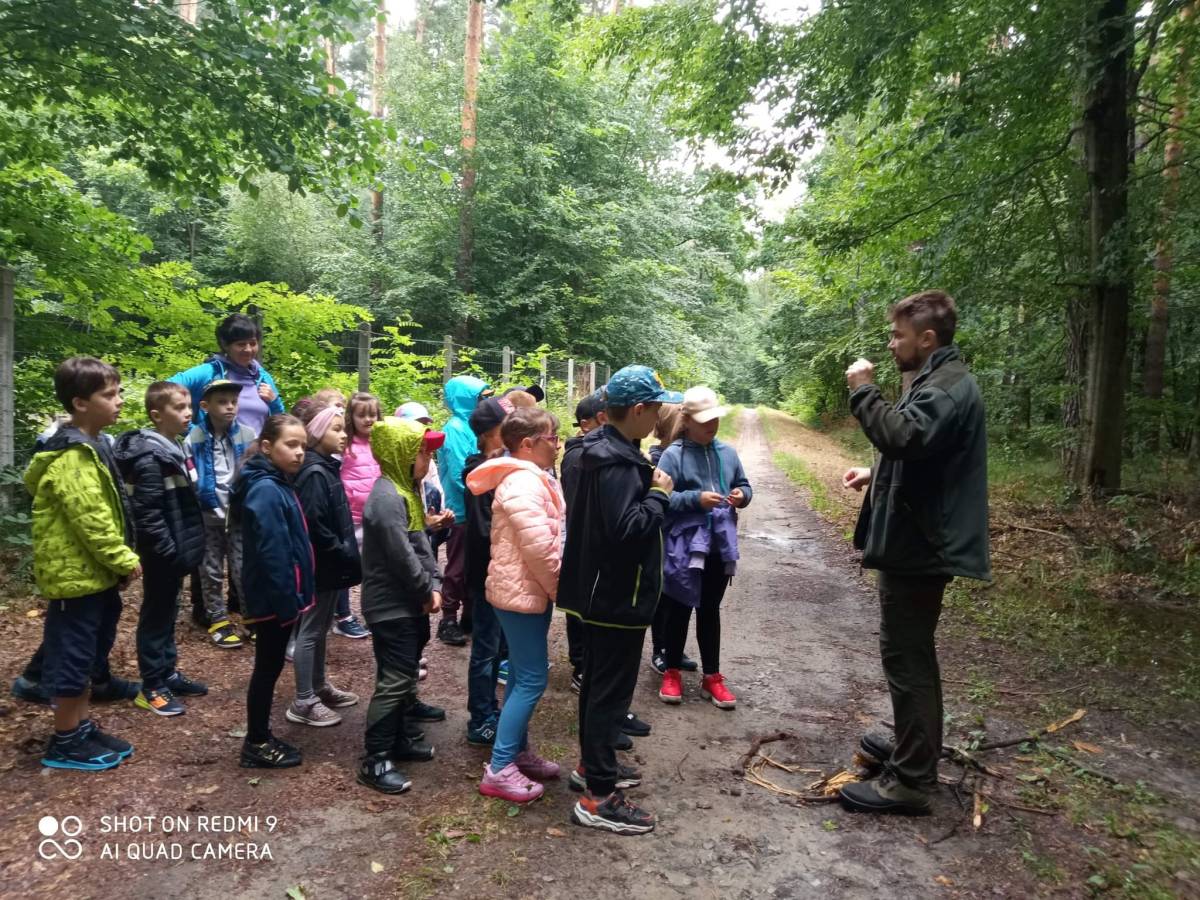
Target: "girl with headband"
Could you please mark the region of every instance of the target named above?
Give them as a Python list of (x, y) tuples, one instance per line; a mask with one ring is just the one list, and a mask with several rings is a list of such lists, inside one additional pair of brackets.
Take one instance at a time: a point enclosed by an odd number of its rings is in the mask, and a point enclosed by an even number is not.
[(316, 603), (301, 618), (297, 628), (293, 658), (297, 696), (285, 714), (288, 721), (318, 727), (332, 726), (341, 722), (341, 715), (335, 710), (358, 704), (358, 695), (333, 687), (326, 674), (326, 639), (334, 616), (339, 593), (362, 582), (362, 566), (347, 494), (340, 478), (341, 461), (337, 458), (345, 449), (347, 440), (343, 408), (315, 403), (304, 410), (303, 420), (307, 437), (307, 450), (294, 486), (303, 509), (315, 564)]

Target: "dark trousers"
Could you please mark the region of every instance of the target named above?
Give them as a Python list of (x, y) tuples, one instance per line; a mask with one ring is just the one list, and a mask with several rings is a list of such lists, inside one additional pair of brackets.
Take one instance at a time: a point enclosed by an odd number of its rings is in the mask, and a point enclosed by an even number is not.
[[(22, 673), (23, 677), (32, 682), (39, 684), (43, 684), (45, 665), (45, 645), (43, 641), (34, 652)], [(112, 677), (107, 653), (103, 657), (97, 656), (93, 663), (91, 677), (91, 682), (93, 686), (107, 683)]]
[(566, 635), (568, 646), (568, 654), (573, 676), (582, 678), (584, 660), (584, 641), (583, 632), (585, 627), (582, 621), (574, 616), (566, 615)]
[(100, 592), (72, 599), (57, 599), (48, 602), (43, 635), (44, 659), (41, 685), (47, 695), (57, 698), (75, 698), (87, 695), (93, 681), (97, 660), (106, 660), (115, 642), (117, 627), (123, 604), (116, 586)]
[(177, 654), (175, 628), (183, 577), (171, 567), (148, 557), (144, 563), (143, 580), (143, 596), (136, 633), (136, 644), (139, 669), (144, 689), (160, 689), (177, 667)]
[(271, 738), (270, 717), (276, 683), (284, 667), (287, 644), (292, 631), (292, 623), (285, 626), (274, 619), (255, 624), (255, 659), (247, 693), (247, 742), (260, 744)]
[(583, 676), (579, 699), (579, 733), (581, 753), (589, 791), (596, 797), (605, 797), (615, 791), (618, 769), (615, 745), (635, 690), (646, 630), (607, 627), (583, 624), (584, 659)]
[(347, 619), (352, 613), (350, 602), (350, 593), (349, 589), (343, 589), (338, 592), (336, 603), (336, 610), (335, 615), (338, 620)]
[(443, 575), (442, 591), (443, 597), (442, 618), (457, 620), (460, 607), (465, 617), (470, 617), (470, 601), (466, 584), (466, 524), (460, 524), (449, 527), (446, 542), (446, 563)]
[(942, 687), (935, 645), (935, 635), (948, 578), (943, 576), (913, 576), (879, 572), (879, 588), (881, 607), (880, 643), (882, 662), (892, 701), (897, 746), (890, 762), (899, 779), (909, 787), (928, 788), (935, 786), (943, 738), (943, 708)]
[(391, 752), (404, 737), (405, 714), (416, 700), (421, 649), (429, 639), (429, 616), (422, 615), (370, 623), (370, 628), (376, 663), (376, 685), (366, 715), (365, 750), (367, 755)]
[(494, 724), (498, 721), (500, 711), (496, 696), (500, 645), (502, 641), (502, 630), (494, 608), (488, 603), (482, 588), (473, 587), (468, 590), (472, 597), (474, 620), (468, 674), (468, 694), (467, 703), (469, 714), (468, 729), (475, 730), (490, 722)]
[(652, 653), (665, 653), (667, 642), (667, 623), (670, 612), (671, 604), (667, 602), (665, 594), (661, 599), (651, 625)]
[[(707, 558), (701, 581), (700, 605), (696, 609), (696, 630), (703, 672), (707, 675), (720, 673), (720, 652), (721, 636), (720, 605), (730, 580), (725, 570), (725, 562), (716, 554)], [(665, 652), (667, 668), (680, 668), (693, 608), (684, 603), (664, 595), (659, 604), (660, 611), (665, 607), (668, 611), (665, 632)]]

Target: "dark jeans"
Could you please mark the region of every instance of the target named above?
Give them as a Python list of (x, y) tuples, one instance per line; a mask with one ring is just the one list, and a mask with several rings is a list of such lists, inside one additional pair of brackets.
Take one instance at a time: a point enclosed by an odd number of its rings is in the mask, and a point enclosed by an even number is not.
[[(720, 673), (720, 651), (721, 635), (720, 606), (731, 577), (725, 573), (725, 563), (718, 554), (708, 556), (702, 576), (700, 604), (696, 611), (696, 630), (703, 672), (707, 675)], [(693, 608), (684, 603), (664, 595), (660, 600), (659, 609), (667, 608), (667, 615), (665, 655), (668, 668), (680, 668)]]
[(614, 792), (618, 771), (616, 752), (614, 748), (635, 690), (646, 630), (607, 627), (584, 624), (584, 668), (579, 700), (579, 732), (581, 752), (588, 788), (595, 797), (603, 797)]
[(404, 722), (406, 713), (417, 699), (418, 672), (421, 649), (427, 642), (429, 635), (429, 616), (422, 615), (416, 617), (400, 618), (371, 623), (370, 628), (376, 663), (376, 685), (366, 715), (365, 750), (368, 755), (389, 752), (404, 738)]
[(908, 786), (929, 789), (937, 784), (937, 767), (943, 741), (943, 707), (942, 688), (935, 643), (935, 635), (948, 578), (943, 576), (913, 576), (879, 572), (879, 588), (881, 607), (880, 643), (882, 662), (892, 701), (897, 746), (890, 762), (899, 779)]
[(469, 730), (475, 730), (490, 722), (495, 723), (499, 717), (499, 705), (496, 698), (499, 655), (502, 633), (501, 627), (493, 607), (487, 601), (481, 588), (473, 587), (468, 590), (472, 597), (474, 624), (468, 673), (468, 692)]
[[(45, 645), (43, 641), (34, 652), (22, 673), (23, 678), (40, 685), (44, 680), (45, 661)], [(112, 677), (107, 653), (102, 657), (97, 657), (92, 664), (91, 682), (93, 686), (107, 683)]]
[(287, 644), (292, 631), (292, 623), (285, 626), (273, 619), (253, 624), (256, 637), (254, 665), (247, 692), (247, 741), (257, 745), (271, 738), (270, 717), (276, 683), (284, 667)]
[(122, 601), (117, 588), (113, 587), (104, 591), (80, 597), (49, 601), (44, 626), (43, 644), (44, 650), (43, 690), (49, 697), (76, 698), (86, 695), (93, 680), (96, 661), (107, 658), (115, 641), (117, 626), (121, 613)]
[(466, 587), (466, 527), (464, 523), (450, 527), (446, 541), (446, 563), (443, 575), (442, 592), (443, 596), (442, 617), (448, 619), (457, 620), (460, 607), (465, 617), (470, 615), (470, 599)]
[(143, 596), (136, 633), (136, 643), (139, 669), (144, 689), (160, 689), (175, 671), (177, 663), (175, 628), (183, 577), (170, 566), (147, 557), (144, 564), (143, 579)]
[(345, 619), (352, 614), (350, 603), (350, 593), (349, 589), (343, 589), (338, 592), (336, 603), (336, 610), (335, 615), (338, 620)]
[(575, 616), (566, 615), (566, 634), (568, 645), (568, 653), (573, 676), (582, 678), (584, 660), (584, 642), (583, 631), (585, 626), (581, 620)]

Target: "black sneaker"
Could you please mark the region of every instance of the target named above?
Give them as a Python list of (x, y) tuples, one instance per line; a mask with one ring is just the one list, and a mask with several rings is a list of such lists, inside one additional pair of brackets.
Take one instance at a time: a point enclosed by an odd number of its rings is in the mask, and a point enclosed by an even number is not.
[(357, 781), (378, 791), (388, 794), (399, 794), (408, 790), (412, 783), (410, 779), (396, 768), (392, 759), (384, 752), (365, 757), (360, 763)]
[(81, 726), (71, 737), (64, 739), (57, 735), (51, 737), (41, 760), (42, 765), (52, 768), (71, 769), (89, 771), (100, 771), (116, 767), (121, 761), (120, 755), (88, 737)]
[[(621, 790), (638, 786), (642, 783), (641, 773), (631, 767), (618, 765), (618, 774), (616, 784), (617, 789)], [(581, 763), (577, 768), (572, 771), (568, 780), (568, 784), (571, 789), (580, 792), (587, 791), (586, 775)]]
[(300, 750), (272, 736), (266, 742), (259, 744), (250, 743), (248, 739), (244, 742), (241, 753), (240, 766), (244, 768), (262, 768), (275, 769), (299, 766), (302, 762), (302, 755)]
[(40, 705), (50, 705), (51, 697), (45, 692), (40, 684), (29, 679), (20, 674), (13, 682), (10, 691), (11, 695), (16, 699)]
[(570, 689), (576, 694), (580, 693), (582, 684), (582, 675), (578, 673), (573, 673), (570, 682)]
[(206, 684), (191, 679), (177, 671), (166, 679), (166, 686), (172, 693), (182, 696), (203, 696), (208, 694), (208, 688)]
[(442, 642), (451, 646), (464, 646), (468, 643), (467, 639), (457, 621), (453, 619), (443, 618), (440, 623), (437, 630), (437, 638)]
[(631, 737), (623, 732), (621, 732), (613, 745), (615, 750), (627, 752), (633, 749), (633, 742)]
[(467, 734), (467, 739), (468, 743), (479, 746), (493, 746), (497, 734), (496, 723), (492, 722), (486, 722), (477, 729), (468, 729)]
[(892, 772), (885, 768), (884, 772), (877, 778), (870, 781), (849, 783), (840, 789), (839, 798), (843, 807), (852, 812), (884, 813), (917, 816), (928, 815), (931, 811), (931, 792), (904, 785)]
[(158, 689), (151, 689), (142, 690), (135, 699), (135, 705), (163, 717), (172, 717), (186, 714), (186, 707), (178, 700), (174, 696), (171, 690), (166, 688)]
[(632, 737), (644, 737), (650, 735), (651, 731), (651, 726), (647, 723), (641, 720), (633, 712), (628, 712), (622, 724), (622, 731), (626, 734)]
[(699, 665), (696, 661), (684, 654), (682, 654), (680, 668), (682, 671), (695, 672), (699, 670)]
[(416, 741), (404, 737), (398, 739), (389, 756), (393, 761), (432, 761), (436, 753), (434, 746), (422, 740)]
[(638, 807), (626, 799), (622, 792), (618, 790), (603, 798), (595, 798), (588, 792), (578, 801), (572, 811), (571, 819), (576, 824), (618, 834), (631, 835), (643, 834), (653, 831), (656, 823), (653, 815)]
[(650, 663), (650, 668), (660, 675), (664, 675), (667, 669), (665, 655), (662, 650), (653, 652)]
[(437, 722), (446, 720), (446, 713), (444, 709), (439, 707), (433, 706), (418, 700), (405, 712), (405, 717), (414, 721), (425, 722)]
[(81, 722), (80, 727), (86, 737), (103, 748), (117, 754), (122, 760), (132, 756), (134, 748), (130, 743), (120, 738), (102, 731), (94, 721), (90, 719)]
[(135, 699), (141, 689), (141, 682), (128, 680), (114, 676), (106, 682), (92, 685), (90, 697), (91, 702), (106, 702), (131, 701)]
[(464, 614), (459, 622), (460, 628), (464, 635), (470, 635), (473, 631), (473, 620), (471, 615)]
[(425, 738), (425, 733), (416, 722), (406, 721), (403, 726), (405, 736), (411, 741), (419, 741)]

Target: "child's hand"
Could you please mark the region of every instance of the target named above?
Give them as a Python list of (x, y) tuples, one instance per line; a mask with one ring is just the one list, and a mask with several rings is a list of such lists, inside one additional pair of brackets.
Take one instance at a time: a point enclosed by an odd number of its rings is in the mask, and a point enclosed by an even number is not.
[(744, 493), (741, 488), (735, 488), (730, 493), (726, 499), (729, 504), (735, 508), (742, 508), (746, 502), (746, 498)]
[(651, 487), (656, 488), (670, 494), (673, 490), (674, 483), (670, 475), (660, 469), (655, 468), (652, 475)]
[(441, 610), (442, 602), (442, 594), (438, 591), (432, 591), (424, 606), (424, 610), (426, 614), (435, 614)]
[(844, 488), (860, 491), (866, 486), (870, 484), (871, 478), (871, 469), (864, 467), (851, 467), (843, 476), (842, 483)]
[(699, 502), (702, 508), (710, 511), (720, 506), (725, 502), (725, 498), (719, 493), (710, 491), (705, 491), (700, 494)]

